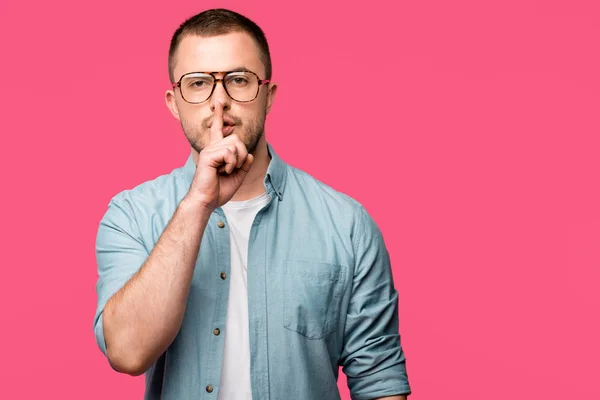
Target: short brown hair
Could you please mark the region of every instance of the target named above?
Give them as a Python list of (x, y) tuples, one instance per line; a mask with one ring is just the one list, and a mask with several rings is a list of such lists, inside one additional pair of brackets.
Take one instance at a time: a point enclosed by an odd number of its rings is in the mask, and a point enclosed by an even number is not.
[(263, 79), (271, 79), (272, 73), (272, 68), (269, 47), (264, 33), (260, 27), (248, 18), (236, 12), (226, 9), (221, 8), (207, 10), (189, 18), (180, 25), (173, 35), (170, 44), (168, 63), (170, 82), (175, 83), (174, 72), (175, 54), (179, 45), (184, 37), (189, 35), (208, 36), (215, 36), (222, 35), (233, 32), (243, 32), (247, 33), (254, 39), (260, 50), (260, 57), (265, 67), (266, 77)]

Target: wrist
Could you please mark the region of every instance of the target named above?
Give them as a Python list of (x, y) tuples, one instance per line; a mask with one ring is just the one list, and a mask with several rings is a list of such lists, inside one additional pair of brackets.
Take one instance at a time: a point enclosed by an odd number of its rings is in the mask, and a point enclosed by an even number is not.
[(190, 194), (188, 193), (181, 201), (178, 208), (182, 209), (186, 214), (190, 213), (197, 216), (202, 216), (208, 219), (214, 210), (214, 207), (212, 207), (205, 202), (204, 199)]

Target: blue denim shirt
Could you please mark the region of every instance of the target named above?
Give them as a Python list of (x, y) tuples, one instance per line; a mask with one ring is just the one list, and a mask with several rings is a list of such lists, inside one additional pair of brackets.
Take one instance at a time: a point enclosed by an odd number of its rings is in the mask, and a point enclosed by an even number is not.
[[(263, 183), (272, 200), (256, 216), (252, 225), (248, 247), (247, 272), (252, 399), (257, 400), (313, 399), (318, 400), (340, 399), (337, 383), (339, 365), (346, 375), (352, 399), (363, 400), (410, 392), (398, 323), (398, 296), (393, 283), (389, 257), (380, 230), (360, 203), (282, 161), (268, 143), (271, 160)], [(228, 224), (222, 209), (218, 208), (212, 213), (201, 242), (182, 325), (174, 341), (145, 374), (146, 384), (145, 399), (217, 399), (223, 354), (223, 335), (213, 335), (213, 329), (218, 328), (224, 333), (229, 289), (230, 249)], [(96, 247), (99, 279), (96, 286), (98, 299), (94, 322), (95, 337), (100, 348), (106, 356), (106, 346), (103, 334), (102, 313), (107, 302), (144, 263), (190, 186), (196, 168), (191, 154), (184, 166), (113, 197), (99, 226)]]

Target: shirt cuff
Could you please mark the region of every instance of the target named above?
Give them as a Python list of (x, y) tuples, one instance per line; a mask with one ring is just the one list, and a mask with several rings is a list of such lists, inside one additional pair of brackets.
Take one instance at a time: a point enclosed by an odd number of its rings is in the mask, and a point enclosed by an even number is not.
[(102, 313), (101, 313), (98, 319), (94, 328), (95, 335), (98, 346), (105, 356), (107, 356), (106, 344), (104, 336), (103, 327), (103, 322)]
[(410, 386), (408, 382), (405, 363), (403, 362), (366, 376), (356, 377), (347, 377), (347, 380), (352, 400), (372, 400), (382, 397), (398, 395), (407, 395), (411, 393)]

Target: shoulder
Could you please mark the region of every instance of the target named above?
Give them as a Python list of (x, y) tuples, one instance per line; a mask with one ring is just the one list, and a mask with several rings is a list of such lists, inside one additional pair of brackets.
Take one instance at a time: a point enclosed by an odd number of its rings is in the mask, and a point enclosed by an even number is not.
[[(344, 248), (352, 252), (357, 259), (364, 259), (366, 253), (381, 254), (386, 252), (385, 243), (382, 232), (371, 214), (361, 202), (347, 194), (336, 189), (304, 171), (293, 167), (289, 167), (288, 171), (284, 199), (289, 205), (288, 211), (294, 215), (292, 222), (301, 229), (305, 228), (327, 243), (342, 243)], [(322, 236), (314, 231), (325, 232)]]
[(301, 192), (311, 195), (318, 196), (323, 199), (323, 201), (343, 207), (345, 209), (355, 209), (363, 206), (357, 200), (325, 183), (319, 179), (307, 172), (298, 168), (288, 165), (287, 181), (286, 186), (286, 190), (290, 189), (295, 196)]
[(130, 218), (135, 218), (141, 216), (148, 216), (164, 207), (171, 208), (176, 207), (182, 192), (185, 187), (185, 183), (183, 179), (183, 167), (178, 167), (167, 173), (141, 183), (133, 187), (121, 191), (112, 196), (108, 204), (107, 216), (113, 209), (125, 214)]
[(312, 208), (330, 215), (336, 222), (348, 225), (352, 230), (359, 229), (372, 228), (373, 221), (363, 204), (356, 199), (324, 182), (307, 172), (297, 168), (288, 165), (287, 181), (286, 186), (286, 194), (291, 197), (295, 205), (299, 202), (304, 201), (309, 204)]

